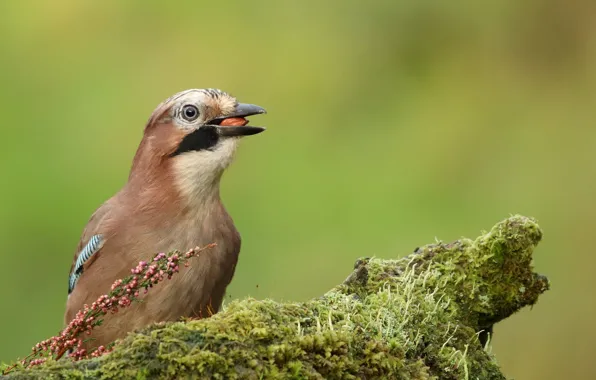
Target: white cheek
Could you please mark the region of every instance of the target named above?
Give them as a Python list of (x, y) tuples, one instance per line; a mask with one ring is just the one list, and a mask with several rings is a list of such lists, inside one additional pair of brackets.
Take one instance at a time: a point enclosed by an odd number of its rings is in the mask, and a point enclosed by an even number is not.
[(217, 189), (222, 172), (230, 165), (233, 160), (238, 143), (238, 139), (234, 138), (229, 138), (221, 141), (213, 151), (206, 150), (200, 151), (186, 152), (174, 158), (174, 167), (176, 183), (182, 195), (194, 201), (201, 201), (214, 194)]

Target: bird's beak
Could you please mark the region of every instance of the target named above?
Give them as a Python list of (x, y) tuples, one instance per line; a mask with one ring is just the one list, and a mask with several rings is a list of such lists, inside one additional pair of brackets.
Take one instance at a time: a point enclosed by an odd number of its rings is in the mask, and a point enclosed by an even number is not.
[(219, 135), (225, 137), (236, 137), (252, 135), (260, 133), (266, 129), (264, 127), (244, 126), (227, 126), (221, 127), (221, 125), (218, 129)]
[(254, 115), (261, 114), (265, 114), (266, 110), (259, 106), (252, 104), (242, 103), (238, 103), (234, 111), (229, 115), (225, 118), (235, 117), (239, 117), (241, 118)]
[(220, 136), (229, 137), (235, 137), (253, 135), (263, 132), (266, 128), (253, 126), (248, 126), (248, 120), (244, 117), (260, 114), (265, 114), (266, 110), (259, 106), (251, 104), (242, 103), (238, 103), (233, 112), (221, 118), (215, 119), (209, 122), (209, 124), (217, 126), (217, 129)]

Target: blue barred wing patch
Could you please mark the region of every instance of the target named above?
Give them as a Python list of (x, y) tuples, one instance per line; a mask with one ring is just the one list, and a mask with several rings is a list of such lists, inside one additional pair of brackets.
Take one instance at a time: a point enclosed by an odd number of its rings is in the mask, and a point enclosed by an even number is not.
[(81, 251), (77, 258), (72, 272), (69, 277), (69, 282), (68, 295), (72, 292), (79, 278), (83, 272), (83, 265), (103, 246), (104, 240), (102, 235), (93, 235), (89, 241)]

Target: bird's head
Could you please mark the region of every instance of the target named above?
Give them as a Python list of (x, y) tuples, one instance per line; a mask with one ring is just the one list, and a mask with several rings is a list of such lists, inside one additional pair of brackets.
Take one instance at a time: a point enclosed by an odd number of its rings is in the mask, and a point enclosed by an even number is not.
[(164, 101), (154, 111), (145, 128), (144, 136), (134, 161), (131, 173), (131, 178), (142, 174), (137, 171), (157, 170), (156, 166), (169, 171), (183, 192), (191, 197), (211, 184), (217, 183), (223, 172), (231, 163), (240, 138), (246, 136), (261, 133), (266, 128), (248, 125), (248, 116), (266, 113), (264, 109), (256, 105), (237, 102), (236, 98), (218, 89), (190, 89), (176, 94)]

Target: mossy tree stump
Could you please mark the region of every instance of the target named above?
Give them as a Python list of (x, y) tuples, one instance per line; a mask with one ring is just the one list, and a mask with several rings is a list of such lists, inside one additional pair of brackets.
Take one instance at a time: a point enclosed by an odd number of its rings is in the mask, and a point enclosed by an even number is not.
[(75, 378), (82, 379), (105, 378), (132, 379), (156, 378), (255, 379), (283, 378), (300, 379), (505, 379), (504, 375), (479, 339), (479, 333), (525, 306), (532, 305), (549, 286), (548, 279), (532, 271), (532, 253), (543, 234), (534, 220), (521, 216), (513, 216), (495, 225), (492, 230), (474, 240), (461, 239), (449, 244), (440, 243), (427, 245), (398, 260), (360, 259), (346, 281), (318, 298), (302, 303), (279, 303), (269, 300), (246, 299), (232, 302), (221, 312), (207, 319), (154, 325), (131, 334), (117, 345), (113, 352), (96, 359), (73, 362), (68, 360), (52, 361), (33, 369), (13, 371), (7, 378)]

